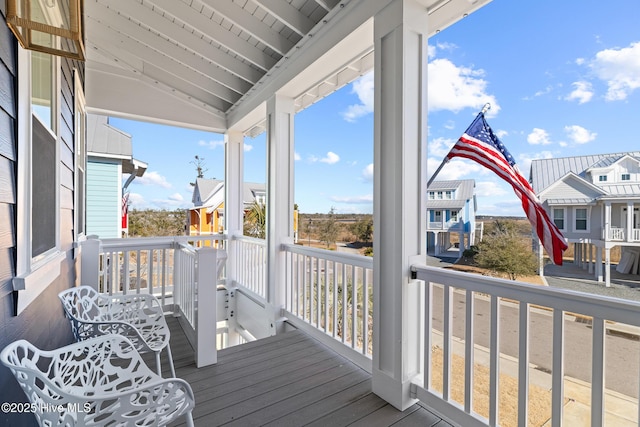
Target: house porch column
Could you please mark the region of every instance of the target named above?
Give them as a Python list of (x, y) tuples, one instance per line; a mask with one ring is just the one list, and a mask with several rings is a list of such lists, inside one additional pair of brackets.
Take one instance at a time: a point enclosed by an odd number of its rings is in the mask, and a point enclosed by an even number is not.
[(606, 287), (610, 287), (611, 272), (610, 267), (611, 269), (610, 260), (610, 249), (609, 247), (605, 247), (605, 285)]
[(604, 239), (605, 241), (609, 241), (611, 236), (610, 237), (611, 231), (610, 232), (611, 222), (611, 202), (607, 201), (606, 200), (604, 207), (604, 228), (605, 226), (604, 235)]
[(589, 243), (588, 246), (588, 257), (587, 255), (588, 261), (588, 272), (592, 274), (594, 272), (593, 254), (593, 249), (594, 245), (591, 243)]
[(626, 241), (628, 242), (632, 242), (633, 240), (633, 221), (634, 203), (630, 201), (627, 204), (626, 230)]
[(271, 324), (271, 333), (275, 335), (282, 323), (280, 313), (285, 304), (286, 277), (285, 254), (281, 249), (282, 244), (292, 244), (294, 240), (293, 223), (294, 197), (294, 139), (293, 128), (295, 109), (294, 111), (294, 99), (275, 94), (267, 103), (267, 203), (266, 216), (267, 228), (266, 232), (267, 256), (267, 299), (273, 312), (273, 317)]
[[(243, 172), (244, 136), (242, 132), (233, 130), (229, 130), (224, 136), (225, 144), (225, 202), (224, 206), (225, 212), (224, 217), (225, 231), (228, 238), (227, 243), (227, 249), (228, 257), (226, 263), (226, 269), (227, 289), (231, 285), (238, 275), (236, 258), (235, 260), (234, 255), (238, 253), (236, 249), (237, 243), (231, 236), (239, 236), (243, 234), (243, 219), (244, 213), (242, 196), (243, 192)], [(229, 329), (228, 340), (230, 346), (240, 344), (239, 335), (234, 324), (236, 317), (229, 317), (231, 325)]]
[(423, 286), (421, 282), (411, 279), (410, 265), (417, 263), (426, 264), (426, 179), (427, 25), (428, 17), (426, 8), (415, 0), (394, 0), (374, 17), (375, 74), (374, 95), (374, 228), (377, 234), (374, 244), (374, 298), (372, 391), (402, 411), (416, 402), (410, 395), (411, 380), (421, 372), (423, 326), (421, 316), (424, 312)]
[(595, 272), (596, 278), (599, 283), (602, 283), (603, 281), (602, 251), (602, 247), (596, 247), (596, 263), (595, 267), (596, 267)]

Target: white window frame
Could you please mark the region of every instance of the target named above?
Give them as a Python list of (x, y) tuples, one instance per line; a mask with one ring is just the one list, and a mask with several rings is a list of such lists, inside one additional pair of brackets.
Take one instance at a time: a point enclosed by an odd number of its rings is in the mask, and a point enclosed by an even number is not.
[(625, 173), (621, 174), (621, 181), (631, 181), (631, 174), (629, 173)]
[[(586, 207), (582, 206), (583, 207), (574, 207), (573, 210), (573, 232), (580, 233), (590, 233), (590, 207)], [(577, 211), (579, 210), (585, 210), (586, 212), (586, 227), (583, 231), (583, 229), (577, 229)]]
[[(75, 165), (74, 196), (75, 200), (74, 213), (74, 233), (76, 242), (85, 240), (86, 232), (86, 180), (87, 158), (87, 122), (86, 103), (82, 86), (78, 71), (74, 70), (74, 92), (75, 96), (74, 125), (74, 138), (76, 142), (74, 155), (76, 160)], [(78, 169), (82, 169), (84, 178), (83, 195), (78, 190), (80, 185)], [(80, 206), (83, 206), (82, 211), (84, 218), (79, 218), (78, 211)], [(83, 223), (82, 232), (78, 232), (82, 221)]]
[(555, 225), (555, 219), (556, 221), (555, 215), (555, 211), (558, 210), (563, 212), (563, 219), (562, 217), (563, 222), (563, 226), (562, 228), (558, 227), (558, 229), (563, 231), (567, 229), (567, 212), (566, 208), (555, 207), (551, 207), (551, 219)]
[[(16, 253), (16, 276), (13, 280), (13, 290), (18, 291), (16, 315), (20, 313), (55, 280), (60, 276), (61, 264), (66, 255), (61, 251), (60, 240), (60, 220), (59, 216), (60, 206), (59, 186), (56, 186), (55, 246), (37, 257), (32, 257), (32, 203), (31, 196), (32, 180), (31, 173), (32, 151), (31, 63), (31, 53), (18, 45), (18, 130), (17, 204), (16, 209), (17, 230)], [(52, 107), (54, 111), (54, 119), (52, 126), (56, 131), (56, 182), (59, 182), (60, 169), (59, 164), (60, 155), (58, 137), (60, 125), (61, 80), (60, 63), (59, 57), (52, 56), (55, 71), (54, 82), (55, 88), (53, 92), (55, 97)]]
[(598, 177), (598, 181), (601, 182), (607, 182), (608, 180), (608, 175), (599, 175)]

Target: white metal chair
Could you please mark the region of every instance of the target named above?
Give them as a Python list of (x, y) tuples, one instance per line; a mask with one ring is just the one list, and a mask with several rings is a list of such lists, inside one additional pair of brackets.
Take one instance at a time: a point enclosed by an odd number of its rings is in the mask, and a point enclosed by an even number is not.
[(186, 381), (177, 378), (163, 379), (148, 368), (130, 340), (119, 335), (111, 334), (90, 339), (51, 351), (42, 351), (23, 339), (7, 346), (0, 354), (0, 361), (11, 370), (35, 409), (34, 414), (41, 426), (163, 426), (184, 415), (189, 426), (193, 427), (192, 411), (195, 404), (192, 389)]
[(170, 332), (165, 319), (163, 311), (158, 300), (151, 295), (145, 294), (119, 295), (109, 296), (100, 294), (90, 286), (79, 286), (63, 291), (58, 295), (63, 305), (67, 317), (70, 321), (75, 338), (79, 341), (101, 335), (113, 333), (125, 336), (131, 340), (138, 352), (154, 352), (156, 357), (157, 373), (161, 376), (161, 367), (160, 354), (163, 349), (167, 350), (172, 378), (176, 375), (169, 343), (170, 339)]

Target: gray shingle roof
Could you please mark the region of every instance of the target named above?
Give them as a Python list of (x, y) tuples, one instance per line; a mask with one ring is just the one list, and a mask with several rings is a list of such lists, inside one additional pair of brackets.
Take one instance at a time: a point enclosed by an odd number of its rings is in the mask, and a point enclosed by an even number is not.
[(428, 187), (428, 191), (439, 191), (456, 190), (455, 193), (456, 198), (452, 200), (431, 199), (427, 199), (427, 208), (442, 209), (461, 208), (465, 206), (466, 201), (472, 199), (475, 186), (475, 180), (446, 180), (444, 181), (435, 181)]

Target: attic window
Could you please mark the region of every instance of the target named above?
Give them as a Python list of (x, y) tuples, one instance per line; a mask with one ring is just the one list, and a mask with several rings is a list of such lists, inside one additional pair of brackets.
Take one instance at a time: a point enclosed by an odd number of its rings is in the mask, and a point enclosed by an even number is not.
[(628, 174), (622, 174), (621, 176), (621, 180), (624, 181), (630, 181), (631, 177), (630, 179), (630, 174), (626, 173)]
[(601, 175), (598, 177), (599, 181), (600, 182), (606, 182), (607, 180), (607, 175)]

